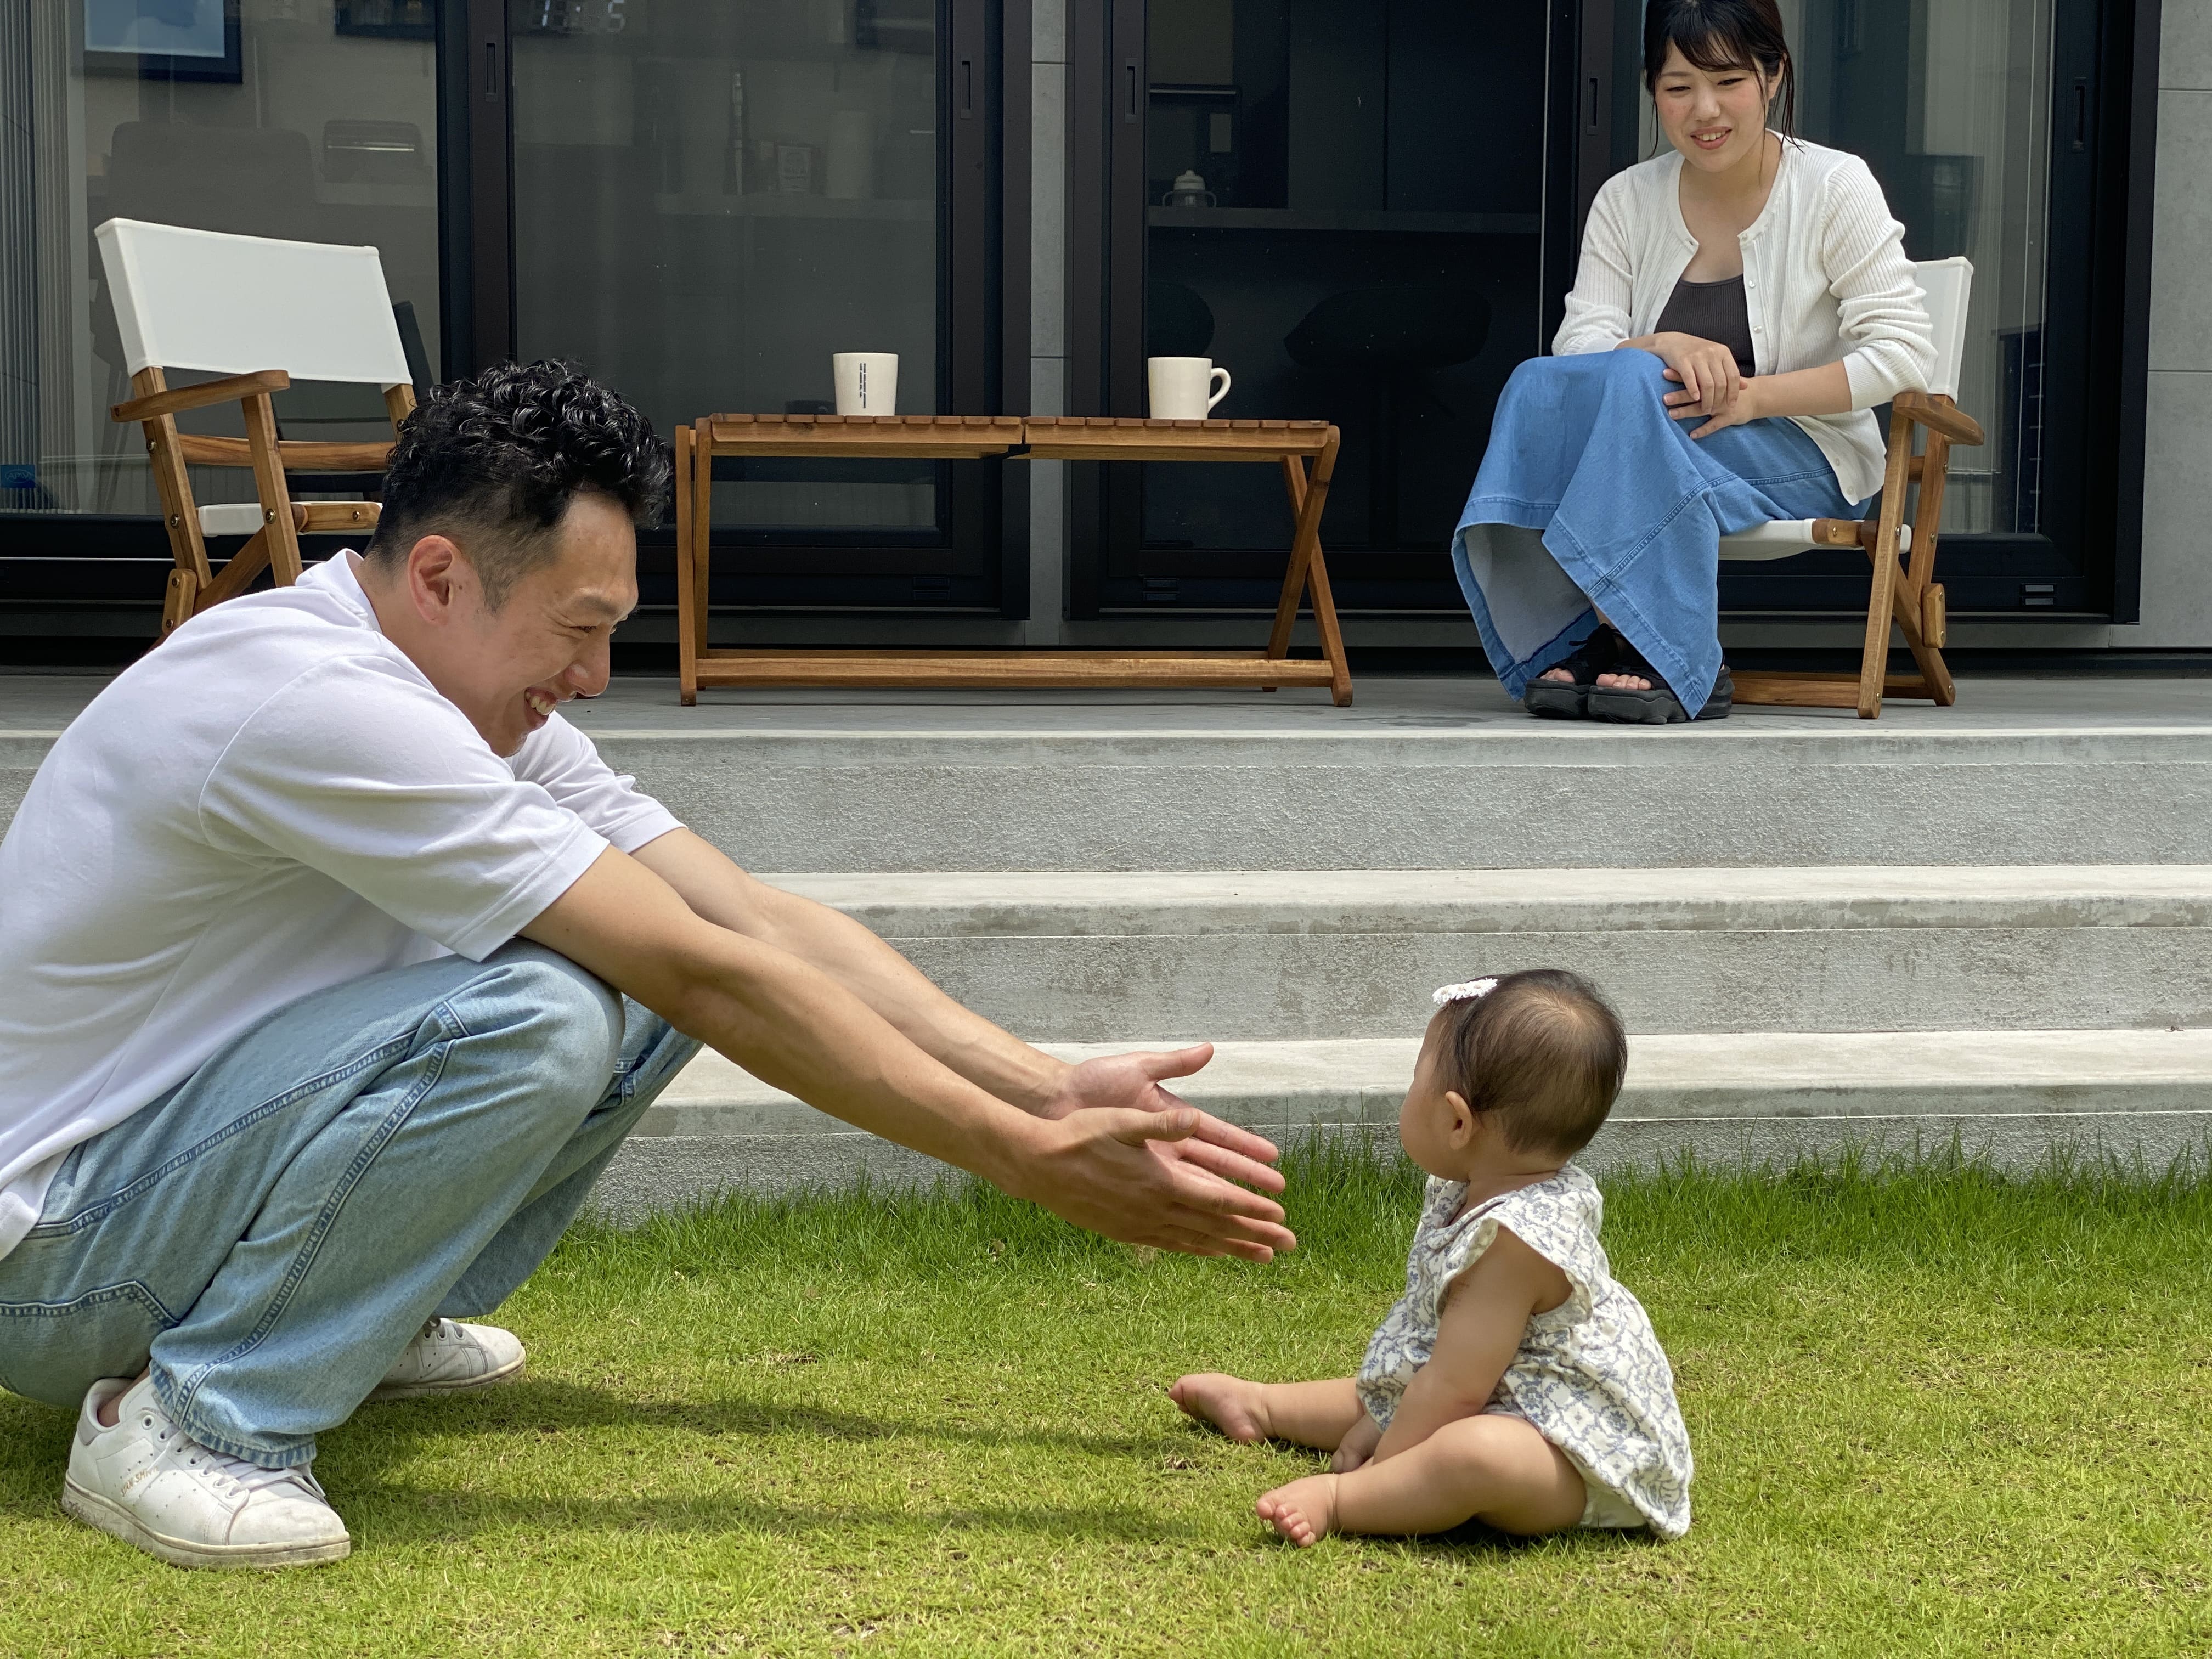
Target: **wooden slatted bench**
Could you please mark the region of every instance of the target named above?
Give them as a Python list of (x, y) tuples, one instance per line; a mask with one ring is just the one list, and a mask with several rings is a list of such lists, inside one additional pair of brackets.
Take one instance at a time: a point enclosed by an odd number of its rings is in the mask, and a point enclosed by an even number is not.
[[(1106, 688), (1327, 686), (1338, 707), (1350, 704), (1352, 687), (1318, 532), (1339, 445), (1338, 429), (1326, 422), (1143, 420), (1079, 417), (755, 416), (717, 415), (675, 432), (681, 700), (690, 706), (702, 686)], [(1282, 470), (1294, 526), (1285, 579), (1267, 647), (1261, 652), (1146, 652), (710, 647), (707, 637), (712, 462), (716, 456), (972, 459), (983, 459), (1276, 463)], [(1291, 659), (1287, 653), (1297, 614), (1310, 594), (1322, 647), (1320, 659)]]

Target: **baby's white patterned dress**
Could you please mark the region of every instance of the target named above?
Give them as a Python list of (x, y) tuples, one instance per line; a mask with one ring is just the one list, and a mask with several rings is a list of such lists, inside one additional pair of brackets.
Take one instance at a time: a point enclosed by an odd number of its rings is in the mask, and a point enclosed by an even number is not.
[(1431, 1178), (1408, 1260), (1405, 1291), (1373, 1336), (1356, 1382), (1360, 1398), (1376, 1423), (1387, 1430), (1405, 1389), (1433, 1351), (1444, 1292), (1489, 1247), (1501, 1225), (1562, 1270), (1571, 1284), (1570, 1297), (1558, 1308), (1534, 1316), (1487, 1410), (1524, 1418), (1576, 1465), (1589, 1488), (1583, 1527), (1649, 1528), (1664, 1538), (1687, 1531), (1692, 1460), (1668, 1361), (1641, 1303), (1613, 1280), (1598, 1236), (1604, 1202), (1593, 1180), (1571, 1164), (1556, 1176), (1478, 1204), (1455, 1219), (1466, 1185)]

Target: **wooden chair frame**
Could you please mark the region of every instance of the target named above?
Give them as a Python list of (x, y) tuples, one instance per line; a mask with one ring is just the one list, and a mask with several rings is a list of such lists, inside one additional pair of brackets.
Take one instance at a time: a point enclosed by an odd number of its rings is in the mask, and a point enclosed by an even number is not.
[[(1893, 401), (1885, 475), (1878, 516), (1869, 520), (1820, 520), (1811, 521), (1814, 545), (1864, 548), (1873, 565), (1860, 672), (1856, 675), (1778, 672), (1735, 674), (1735, 700), (1737, 703), (1855, 708), (1863, 720), (1878, 718), (1885, 697), (1927, 700), (1948, 708), (1956, 701), (1955, 685), (1941, 653), (1948, 636), (1945, 589), (1934, 578), (1949, 451), (1953, 445), (1976, 447), (1985, 441), (1982, 428), (1948, 397), (1908, 391)], [(1918, 672), (1893, 676), (1887, 672), (1893, 626), (1901, 632)], [(1908, 538), (1899, 533), (1906, 520), (1908, 489), (1917, 486)], [(1917, 434), (1925, 434), (1925, 450), (1914, 453)]]
[[(394, 430), (414, 411), (412, 373), (375, 247), (246, 236), (118, 216), (94, 229), (133, 396), (110, 409), (112, 420), (142, 427), (174, 562), (164, 604), (161, 638), (199, 611), (244, 591), (265, 568), (283, 586), (301, 574), (301, 534), (373, 528), (380, 509), (370, 502), (294, 502), (288, 472), (383, 472), (393, 443), (289, 442), (281, 438), (271, 398), (299, 379), (376, 386)], [(201, 508), (194, 501), (189, 467), (244, 467), (254, 477), (255, 503)], [(178, 415), (235, 402), (241, 409), (244, 438), (179, 433)], [(207, 556), (207, 536), (246, 532), (249, 540), (218, 575)], [(167, 375), (184, 370), (221, 377), (173, 389)]]
[[(376, 502), (294, 502), (289, 495), (287, 471), (380, 473), (388, 464), (392, 443), (335, 443), (283, 441), (278, 435), (270, 395), (291, 385), (286, 371), (270, 370), (233, 375), (171, 391), (161, 368), (150, 365), (132, 375), (133, 398), (110, 410), (112, 421), (142, 425), (175, 565), (168, 579), (160, 637), (164, 639), (191, 616), (244, 592), (265, 568), (280, 585), (289, 585), (302, 574), (300, 535), (374, 527), (380, 510)], [(252, 471), (262, 526), (218, 574), (213, 571), (186, 468), (193, 465), (243, 467)], [(240, 439), (179, 433), (177, 414), (235, 401), (241, 408), (247, 436)], [(395, 432), (416, 406), (410, 385), (387, 387), (383, 398)]]

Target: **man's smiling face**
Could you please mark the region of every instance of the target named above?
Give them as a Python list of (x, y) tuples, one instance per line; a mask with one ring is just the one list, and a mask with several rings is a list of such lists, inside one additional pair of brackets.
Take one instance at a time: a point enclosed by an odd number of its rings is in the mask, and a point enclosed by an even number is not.
[(579, 491), (550, 534), (555, 556), (514, 581), (496, 607), (491, 605), (464, 547), (440, 535), (417, 540), (403, 570), (391, 585), (366, 581), (385, 631), (446, 697), (461, 709), (495, 753), (511, 757), (562, 702), (599, 695), (609, 682), (611, 635), (637, 604), (635, 530), (623, 508), (606, 495)]

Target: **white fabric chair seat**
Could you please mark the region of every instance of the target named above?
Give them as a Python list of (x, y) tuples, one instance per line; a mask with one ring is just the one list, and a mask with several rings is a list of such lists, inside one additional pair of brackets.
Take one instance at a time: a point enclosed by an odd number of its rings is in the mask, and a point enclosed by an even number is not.
[(253, 535), (264, 528), (264, 511), (258, 502), (205, 505), (197, 507), (197, 516), (203, 537)]
[[(1719, 556), (1725, 561), (1764, 561), (1789, 557), (1805, 551), (1817, 550), (1820, 545), (1811, 539), (1814, 520), (1771, 521), (1749, 530), (1721, 538)], [(1899, 526), (1899, 553), (1910, 552), (1911, 534), (1910, 525)]]

